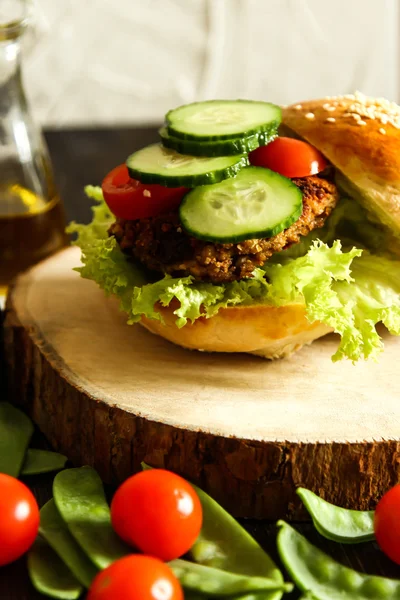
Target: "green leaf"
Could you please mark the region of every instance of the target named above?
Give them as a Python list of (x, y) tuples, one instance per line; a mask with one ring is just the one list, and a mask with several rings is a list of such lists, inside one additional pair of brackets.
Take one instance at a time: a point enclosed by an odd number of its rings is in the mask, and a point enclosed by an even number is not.
[[(139, 265), (127, 260), (113, 237), (108, 237), (107, 230), (114, 219), (102, 199), (100, 188), (88, 187), (85, 191), (99, 203), (94, 209), (94, 220), (87, 226), (72, 224), (68, 231), (78, 233), (77, 244), (81, 247), (83, 266), (77, 269), (83, 277), (93, 280), (108, 293), (119, 297), (121, 310), (126, 311), (128, 323), (138, 322), (144, 314), (149, 319), (163, 320), (156, 308), (157, 302), (166, 307), (173, 301), (178, 301), (175, 311), (177, 328), (201, 317), (209, 318), (225, 307), (256, 304), (270, 304), (279, 306), (295, 302), (304, 303), (309, 322), (320, 321), (329, 326), (341, 336), (341, 342), (332, 360), (347, 358), (353, 361), (370, 358), (376, 359), (384, 346), (375, 328), (376, 324), (382, 321), (393, 335), (400, 335), (400, 261), (393, 260), (387, 255), (375, 255), (366, 250), (366, 241), (370, 240), (370, 250), (376, 250), (376, 246), (383, 243), (384, 233), (375, 225), (367, 221), (362, 209), (355, 202), (350, 208), (347, 200), (341, 202), (324, 228), (314, 232), (290, 251), (282, 252), (266, 263), (263, 269), (254, 269), (253, 278), (220, 285), (195, 281), (192, 277), (175, 278), (168, 276), (152, 283)], [(356, 239), (359, 248), (349, 246), (352, 239)], [(364, 227), (368, 232), (367, 240), (363, 235)], [(343, 249), (341, 239), (348, 246)], [(328, 243), (316, 239), (317, 235)]]

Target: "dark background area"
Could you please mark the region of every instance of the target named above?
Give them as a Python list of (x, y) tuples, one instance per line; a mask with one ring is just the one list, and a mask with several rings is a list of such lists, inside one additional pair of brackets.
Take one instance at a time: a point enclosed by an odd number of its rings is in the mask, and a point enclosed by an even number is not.
[[(87, 184), (99, 184), (106, 173), (117, 165), (125, 161), (127, 156), (142, 146), (157, 141), (157, 128), (142, 128), (129, 129), (53, 130), (46, 132), (46, 137), (53, 162), (57, 184), (66, 209), (67, 219), (87, 222), (91, 219), (90, 202), (84, 194), (83, 187)], [(311, 541), (341, 562), (359, 571), (400, 579), (400, 567), (389, 561), (379, 550), (376, 544), (371, 542), (358, 545), (345, 545), (329, 542), (320, 536), (309, 522), (296, 525), (298, 529)], [(30, 585), (24, 558), (10, 566), (0, 568), (0, 600), (37, 600), (45, 598), (36, 593)], [(279, 563), (275, 545), (276, 530), (275, 524), (266, 522), (243, 521), (243, 525), (271, 555)], [(26, 482), (34, 492), (41, 507), (51, 496), (52, 475), (26, 478)], [(37, 431), (32, 446), (47, 447), (46, 442)], [(3, 376), (0, 392), (0, 399), (7, 399), (6, 386)], [(283, 597), (288, 600), (300, 597), (297, 593)]]
[(92, 201), (85, 196), (83, 189), (85, 185), (100, 185), (103, 178), (112, 168), (124, 162), (129, 155), (142, 147), (158, 141), (157, 127), (140, 127), (140, 128), (76, 130), (61, 131), (57, 130), (46, 131), (45, 135), (53, 164), (57, 185), (66, 210), (68, 221), (75, 220), (86, 223), (91, 220), (90, 206)]

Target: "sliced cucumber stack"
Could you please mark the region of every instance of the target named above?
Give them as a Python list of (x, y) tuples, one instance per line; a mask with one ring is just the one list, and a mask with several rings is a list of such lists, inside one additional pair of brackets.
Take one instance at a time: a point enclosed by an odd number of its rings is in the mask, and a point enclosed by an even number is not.
[(135, 178), (144, 183), (159, 184), (169, 187), (193, 187), (217, 183), (238, 173), (241, 169), (249, 164), (247, 156), (241, 154), (232, 156), (216, 157), (197, 157), (178, 153), (159, 144), (155, 144), (146, 147), (128, 157), (126, 163), (131, 177)]
[(181, 139), (170, 135), (167, 128), (163, 127), (159, 131), (162, 143), (165, 147), (170, 148), (180, 153), (196, 156), (206, 156), (210, 157), (223, 156), (227, 156), (248, 153), (260, 146), (265, 145), (272, 141), (276, 136), (276, 130), (266, 131), (248, 136), (239, 137), (214, 141), (201, 141)]
[(239, 172), (237, 176), (217, 184), (199, 187), (189, 192), (184, 198), (180, 207), (180, 218), (183, 228), (190, 234), (199, 239), (223, 243), (233, 243), (249, 239), (266, 238), (276, 235), (298, 220), (302, 212), (302, 194), (299, 188), (290, 180), (268, 169), (257, 167), (248, 167)]
[(271, 103), (245, 100), (214, 100), (189, 104), (170, 111), (166, 114), (166, 119), (169, 135), (178, 138), (197, 141), (214, 141), (242, 137), (247, 137), (265, 132), (271, 135), (275, 134), (281, 120), (281, 111), (279, 107)]

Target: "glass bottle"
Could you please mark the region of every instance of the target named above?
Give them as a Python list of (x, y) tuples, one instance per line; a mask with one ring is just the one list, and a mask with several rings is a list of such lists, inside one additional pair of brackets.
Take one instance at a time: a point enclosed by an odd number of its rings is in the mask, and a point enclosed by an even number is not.
[(0, 299), (10, 281), (20, 272), (66, 245), (65, 222), (63, 207), (55, 188), (51, 164), (46, 146), (40, 130), (36, 126), (31, 116), (24, 91), (21, 75), (21, 38), (28, 24), (29, 16), (28, 0), (0, 0)]

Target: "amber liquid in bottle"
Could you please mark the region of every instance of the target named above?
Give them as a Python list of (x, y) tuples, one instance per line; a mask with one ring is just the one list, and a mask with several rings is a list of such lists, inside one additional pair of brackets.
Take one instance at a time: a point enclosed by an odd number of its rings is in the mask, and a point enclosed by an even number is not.
[[(66, 245), (67, 239), (64, 232), (65, 220), (62, 204), (57, 195), (45, 202), (40, 196), (16, 183), (5, 186), (0, 184), (0, 295), (5, 292), (7, 285), (21, 272)], [(12, 210), (7, 213), (1, 208), (7, 199), (7, 208)], [(10, 203), (10, 198), (14, 200)]]

